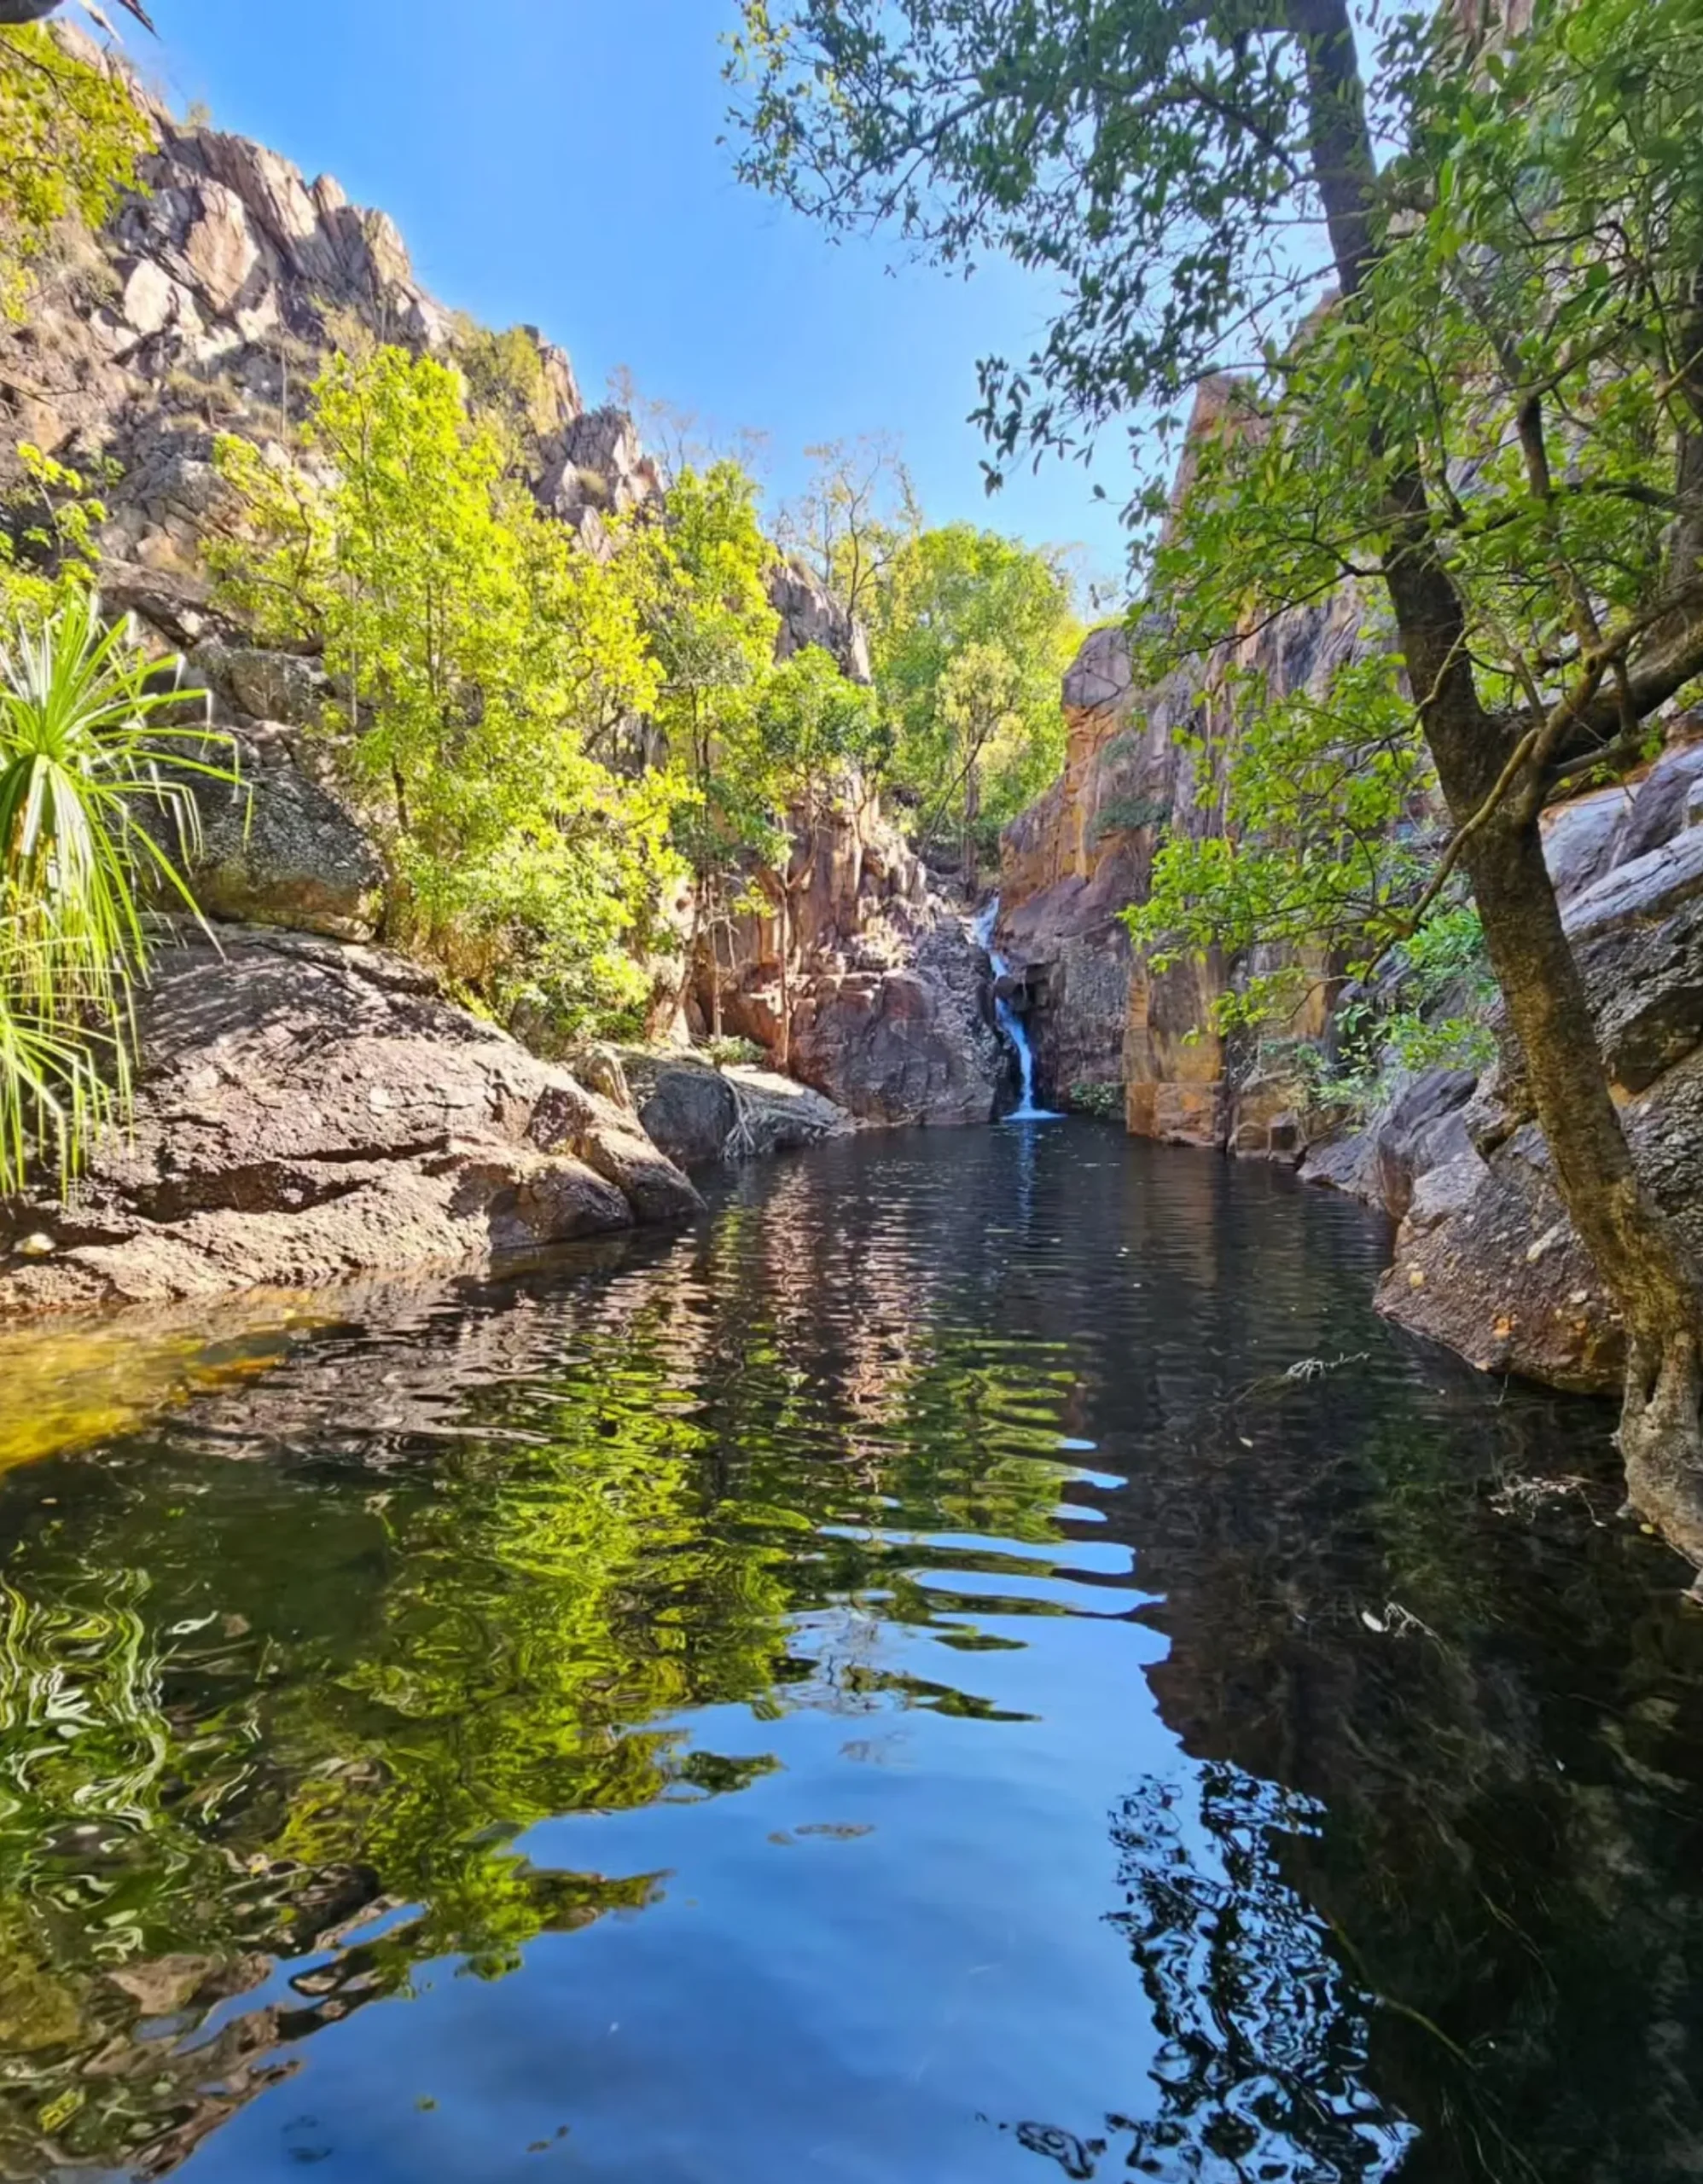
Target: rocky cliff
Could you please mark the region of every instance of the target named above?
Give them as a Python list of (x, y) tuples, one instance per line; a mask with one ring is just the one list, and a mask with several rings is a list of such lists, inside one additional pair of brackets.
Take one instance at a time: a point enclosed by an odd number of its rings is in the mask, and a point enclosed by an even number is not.
[[(1362, 642), (1360, 603), (1346, 591), (1322, 606), (1282, 615), (1242, 646), (1146, 689), (1136, 686), (1126, 629), (1121, 624), (1091, 634), (1066, 679), (1062, 694), (1069, 735), (1066, 773), (1049, 792), (1008, 830), (1002, 845), (1001, 945), (1019, 972), (1045, 1088), (1061, 1101), (1097, 1087), (1120, 1087), (1131, 1132), (1171, 1141), (1299, 1157), (1307, 1138), (1300, 1086), (1206, 1029), (1213, 1002), (1250, 967), (1218, 955), (1159, 973), (1134, 952), (1118, 913), (1147, 897), (1156, 850), (1167, 837), (1205, 838), (1223, 831), (1223, 768), (1239, 729), (1228, 680), (1239, 669), (1258, 669), (1276, 696), (1309, 687), (1321, 695)], [(1325, 1024), (1322, 994), (1287, 1029), (1295, 1039), (1317, 1037)], [(1185, 731), (1203, 743), (1199, 758), (1179, 746)]]
[(922, 863), (863, 781), (852, 775), (815, 812), (797, 818), (788, 871), (760, 876), (749, 908), (735, 920), (696, 983), (700, 1018), (753, 1041), (863, 1120), (886, 1124), (979, 1124), (991, 1121), (1010, 1086), (1011, 1060), (995, 1028), (988, 957), (973, 937), (965, 909), (938, 894)]
[[(1063, 778), (1008, 831), (1003, 847), (1001, 935), (1028, 1009), (1046, 1083), (1056, 1097), (1092, 1086), (1119, 1087), (1130, 1131), (1177, 1143), (1297, 1161), (1310, 1179), (1354, 1193), (1401, 1223), (1394, 1265), (1380, 1290), (1386, 1313), (1484, 1366), (1585, 1391), (1618, 1387), (1624, 1351), (1620, 1327), (1563, 1211), (1514, 1051), (1484, 1076), (1435, 1069), (1402, 1084), (1363, 1129), (1343, 1136), (1339, 1117), (1310, 1112), (1307, 1077), (1285, 1055), (1329, 1034), (1326, 981), (1285, 1034), (1253, 1049), (1206, 1029), (1213, 1001), (1259, 963), (1216, 954), (1158, 974), (1133, 951), (1117, 912), (1145, 898), (1157, 844), (1168, 833), (1201, 838), (1223, 832), (1222, 767), (1239, 731), (1226, 671), (1257, 667), (1278, 694), (1308, 687), (1321, 696), (1361, 642), (1362, 602), (1346, 589), (1316, 607), (1282, 614), (1234, 653), (1182, 671), (1152, 689), (1136, 687), (1122, 626), (1093, 634), (1063, 685), (1070, 745)], [(1695, 1251), (1703, 1253), (1703, 720), (1683, 715), (1668, 723), (1661, 756), (1630, 781), (1558, 807), (1545, 822), (1549, 862), (1584, 967), (1606, 1060), (1639, 1163)], [(1184, 729), (1205, 746), (1200, 758), (1177, 746)], [(1199, 425), (1209, 427), (1219, 410), (1209, 393)]]
[[(1447, 1119), (1415, 1135), (1400, 1101), (1357, 1140), (1307, 1163), (1319, 1180), (1350, 1183), (1401, 1219), (1394, 1265), (1380, 1290), (1380, 1309), (1405, 1325), (1448, 1344), (1489, 1371), (1512, 1372), (1584, 1391), (1619, 1388), (1625, 1356), (1624, 1331), (1564, 1210), (1521, 1075), (1518, 1049), (1510, 1045), (1480, 1083), (1454, 1081)], [(1550, 822), (1549, 853), (1563, 897), (1564, 918), (1581, 964), (1604, 1058), (1636, 1162), (1695, 1258), (1703, 1262), (1703, 723), (1676, 723), (1665, 755), (1642, 779), (1565, 806)], [(1408, 1107), (1427, 1095), (1423, 1083), (1406, 1095)], [(1369, 1177), (1363, 1165), (1369, 1146), (1376, 1166)]]
[[(97, 481), (109, 515), (101, 536), (103, 594), (181, 648), (223, 634), (203, 578), (203, 549), (224, 502), (212, 455), (218, 434), (233, 432), (278, 455), (306, 413), (309, 386), (328, 354), (363, 338), (450, 355), (480, 340), (480, 330), (433, 299), (416, 281), (403, 238), (387, 214), (352, 206), (334, 177), (307, 178), (282, 155), (241, 137), (180, 121), (143, 94), (156, 144), (140, 170), (143, 185), (99, 235), (67, 229), (56, 267), (33, 294), (24, 322), (0, 324), (0, 493), (22, 482), (14, 447), (30, 443)], [(509, 333), (513, 418), (538, 501), (595, 545), (605, 519), (660, 500), (664, 480), (626, 413), (585, 404), (567, 353), (529, 325)], [(782, 620), (781, 654), (819, 643), (853, 672), (868, 670), (863, 640), (846, 614), (806, 571), (776, 561), (770, 593)]]

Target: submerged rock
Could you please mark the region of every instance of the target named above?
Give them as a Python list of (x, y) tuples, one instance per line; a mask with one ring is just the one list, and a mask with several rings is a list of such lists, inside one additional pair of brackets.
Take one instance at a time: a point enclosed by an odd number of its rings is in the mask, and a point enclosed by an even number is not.
[[(626, 1112), (439, 995), (429, 977), (398, 957), (308, 937), (244, 931), (224, 935), (222, 947), (197, 933), (164, 955), (141, 1009), (142, 1066), (133, 1130), (108, 1135), (67, 1205), (41, 1197), (9, 1208), (9, 1251), (0, 1268), (0, 1313), (186, 1298), (257, 1287), (311, 1289), (359, 1274), (461, 1263), (654, 1222), (685, 1219), (700, 1208), (699, 1194)], [(45, 1258), (26, 1249), (36, 1235), (53, 1243)]]

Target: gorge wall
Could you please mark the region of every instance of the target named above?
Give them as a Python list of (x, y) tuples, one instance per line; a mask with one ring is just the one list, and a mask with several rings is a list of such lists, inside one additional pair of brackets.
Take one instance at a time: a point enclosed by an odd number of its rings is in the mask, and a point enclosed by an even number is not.
[[(1209, 1030), (1212, 1002), (1262, 957), (1239, 963), (1217, 953), (1159, 972), (1134, 951), (1119, 913), (1148, 897), (1156, 851), (1167, 838), (1205, 839), (1224, 832), (1223, 770), (1240, 729), (1226, 680), (1236, 670), (1257, 671), (1277, 697), (1308, 688), (1321, 695), (1362, 644), (1360, 602), (1346, 590), (1319, 607), (1282, 614), (1244, 644), (1208, 662), (1180, 669), (1152, 688), (1136, 688), (1125, 625), (1104, 627), (1090, 636), (1062, 686), (1068, 738), (1066, 771), (1048, 793), (1008, 828), (1002, 842), (1000, 935), (1003, 950), (1018, 968), (1044, 1084), (1059, 1101), (1118, 1090), (1132, 1133), (1175, 1142), (1298, 1157), (1308, 1140), (1305, 1089), (1292, 1071), (1273, 1065), (1273, 1042), (1254, 1051)], [(1322, 986), (1287, 1030), (1295, 1041), (1319, 1037), (1327, 1022)], [(1219, 395), (1209, 389), (1199, 404), (1194, 433), (1209, 429), (1222, 410)], [(1180, 746), (1185, 734), (1200, 742), (1200, 754)]]
[[(1282, 614), (1232, 654), (1180, 671), (1152, 689), (1136, 687), (1122, 625), (1092, 634), (1063, 685), (1070, 743), (1065, 775), (1004, 836), (1000, 936), (1029, 1015), (1046, 1087), (1055, 1098), (1101, 1107), (1109, 1089), (1133, 1133), (1172, 1143), (1295, 1163), (1311, 1181), (1352, 1192), (1401, 1224), (1379, 1302), (1388, 1315), (1490, 1369), (1589, 1392), (1619, 1387), (1625, 1345), (1615, 1315), (1563, 1209), (1511, 1043), (1498, 1025), (1501, 1058), (1485, 1074), (1438, 1068), (1395, 1082), (1384, 1106), (1357, 1128), (1317, 1105), (1299, 1050), (1329, 1042), (1331, 984), (1321, 979), (1299, 1018), (1258, 1043), (1217, 1036), (1206, 1025), (1213, 1002), (1263, 961), (1214, 952), (1158, 973), (1133, 949), (1117, 913), (1147, 897), (1157, 845), (1169, 834), (1199, 839), (1224, 833), (1223, 766), (1240, 730), (1223, 681), (1228, 667), (1255, 667), (1278, 696), (1306, 687), (1320, 696), (1361, 642), (1362, 602), (1346, 588), (1317, 606)], [(1694, 1251), (1703, 1256), (1703, 717), (1676, 711), (1657, 758), (1623, 782), (1558, 806), (1545, 820), (1549, 859), (1584, 972), (1607, 1066), (1639, 1165)], [(1194, 429), (1209, 428), (1221, 406), (1209, 390)], [(1201, 741), (1201, 758), (1177, 747), (1183, 730)]]

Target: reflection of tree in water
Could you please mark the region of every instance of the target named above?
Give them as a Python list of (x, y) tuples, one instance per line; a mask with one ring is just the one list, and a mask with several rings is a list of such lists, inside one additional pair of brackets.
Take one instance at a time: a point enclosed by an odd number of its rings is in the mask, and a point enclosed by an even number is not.
[(1160, 2089), (1158, 2113), (1145, 2120), (1108, 2118), (1111, 2129), (1132, 2135), (1126, 2165), (1138, 2175), (1281, 2184), (1332, 2184), (1393, 2175), (1414, 2133), (1366, 2084), (1369, 2006), (1344, 1978), (1329, 1954), (1325, 1928), (1281, 1874), (1276, 1849), (1279, 1838), (1312, 1831), (1316, 1817), (1308, 1803), (1223, 1763), (1206, 1765), (1191, 1783), (1150, 1778), (1121, 1804), (1112, 1827), (1127, 1906), (1112, 1920), (1130, 1940), (1163, 2042), (1153, 2073)]
[[(305, 1344), (238, 1399), (212, 1391), (161, 1435), (0, 1485), (8, 1579), (0, 1587), (0, 2180), (92, 2168), (162, 2176), (282, 2071), (303, 2039), (375, 2000), (410, 1992), (419, 1966), (448, 1959), (486, 1978), (514, 1968), (530, 1941), (654, 1902), (660, 1877), (543, 1870), (517, 1838), (543, 1818), (735, 1793), (772, 1765), (759, 1723), (782, 1708), (986, 1710), (974, 1693), (890, 1674), (864, 1655), (878, 1622), (955, 1629), (962, 1605), (907, 1568), (913, 1534), (1051, 1540), (1066, 1466), (1052, 1461), (1066, 1391), (1027, 1352), (991, 1358), (866, 1261), (847, 1268), (857, 1303), (794, 1310), (784, 1229), (729, 1221), (700, 1242), (580, 1292), (424, 1297), (391, 1327), (357, 1325)], [(699, 1709), (750, 1709), (747, 1746), (706, 1751), (691, 1728)], [(999, 1552), (933, 1545), (929, 1566), (1001, 1569)], [(882, 1300), (886, 1334), (863, 1315)]]

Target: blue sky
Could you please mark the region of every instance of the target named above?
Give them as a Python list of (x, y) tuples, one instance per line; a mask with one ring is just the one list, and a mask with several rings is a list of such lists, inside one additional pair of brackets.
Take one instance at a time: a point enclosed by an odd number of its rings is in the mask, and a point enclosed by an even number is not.
[(1114, 513), (1128, 466), (1108, 444), (1093, 473), (1113, 498), (1096, 502), (1081, 467), (1052, 462), (988, 501), (981, 487), (979, 435), (966, 423), (981, 353), (1026, 354), (1044, 322), (1046, 290), (1010, 266), (991, 264), (968, 282), (895, 262), (892, 241), (833, 247), (815, 227), (735, 183), (720, 134), (726, 102), (718, 35), (733, 24), (735, 0), (150, 0), (165, 44), (147, 56), (178, 105), (203, 101), (220, 125), (257, 137), (396, 218), (425, 284), (448, 303), (497, 325), (530, 320), (568, 349), (591, 400), (616, 366), (629, 367), (641, 392), (695, 411), (722, 431), (753, 427), (769, 434), (769, 490), (794, 491), (808, 444), (885, 429), (900, 436), (931, 519), (984, 521), (1037, 540), (1083, 546), (1085, 567), (1103, 578), (1120, 572), (1124, 557)]

